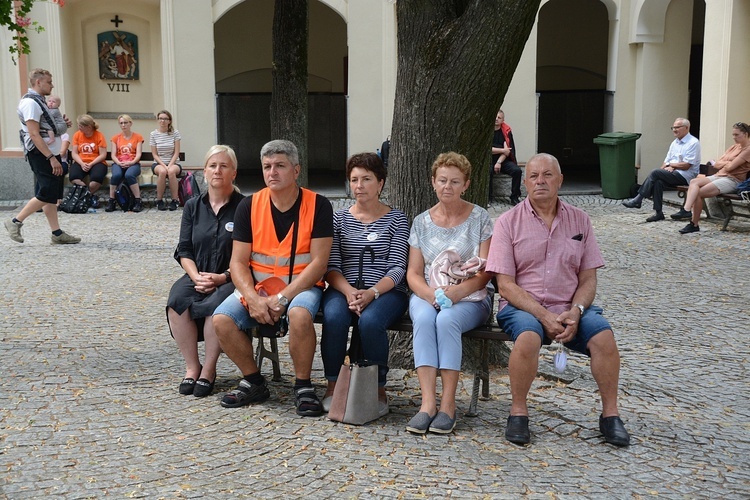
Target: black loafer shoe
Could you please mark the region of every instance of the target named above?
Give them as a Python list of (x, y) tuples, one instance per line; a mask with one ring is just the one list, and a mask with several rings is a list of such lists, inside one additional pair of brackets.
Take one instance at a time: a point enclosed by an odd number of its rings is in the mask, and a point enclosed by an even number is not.
[(622, 202), (622, 205), (628, 208), (641, 208), (641, 202), (637, 202), (633, 200), (629, 200)]
[(193, 394), (196, 382), (194, 378), (186, 378), (181, 381), (179, 388), (179, 393), (182, 395), (189, 395)]
[(630, 436), (625, 428), (623, 423), (619, 416), (604, 417), (600, 415), (599, 424), (600, 430), (604, 437), (606, 442), (620, 447), (629, 446), (630, 442)]
[(675, 213), (670, 216), (673, 220), (689, 220), (693, 217), (691, 212), (684, 209), (679, 209), (681, 210)]
[(658, 221), (665, 220), (665, 217), (662, 212), (659, 212), (654, 215), (646, 219), (646, 222), (654, 222)]
[(511, 416), (508, 417), (506, 430), (505, 434), (506, 440), (516, 444), (528, 444), (530, 441), (530, 433), (528, 425), (529, 421), (528, 416)]
[(204, 378), (199, 378), (195, 383), (193, 392), (193, 396), (200, 398), (205, 397), (211, 394), (213, 390), (215, 385), (215, 381), (210, 381)]

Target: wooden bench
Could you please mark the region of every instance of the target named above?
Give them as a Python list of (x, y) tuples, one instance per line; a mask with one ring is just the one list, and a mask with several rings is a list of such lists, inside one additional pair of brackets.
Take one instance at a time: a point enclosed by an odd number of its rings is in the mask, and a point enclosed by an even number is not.
[[(739, 194), (733, 193), (731, 194), (720, 194), (715, 197), (720, 205), (723, 207), (724, 216), (723, 224), (721, 228), (722, 232), (726, 230), (730, 221), (734, 217), (741, 217), (750, 218), (750, 202), (743, 199)], [(704, 175), (713, 175), (717, 171), (713, 166), (700, 164), (700, 173)], [(677, 186), (678, 196), (684, 199), (688, 190), (688, 186)], [(707, 204), (704, 199), (703, 208), (707, 217), (711, 217)], [(734, 210), (736, 208), (741, 208), (747, 212)]]
[[(153, 181), (155, 176), (151, 172), (151, 165), (154, 161), (153, 154), (149, 151), (143, 151), (139, 163), (141, 163), (142, 172), (138, 179), (140, 188), (152, 188), (156, 187), (156, 183)], [(179, 161), (184, 162), (186, 157), (184, 152), (179, 152)], [(111, 162), (112, 160), (112, 153), (108, 150), (105, 160)], [(103, 183), (103, 187), (108, 184), (111, 177), (111, 172), (108, 172), (106, 179), (107, 182)], [(185, 173), (185, 167), (183, 167), (180, 177)], [(143, 169), (146, 169), (146, 174), (143, 173)]]
[[(151, 152), (147, 152), (143, 151), (141, 155), (140, 163), (141, 163), (142, 172), (138, 179), (139, 187), (144, 188), (155, 188), (157, 184), (153, 181), (155, 176), (151, 173), (151, 165), (153, 162), (153, 156)], [(106, 174), (105, 180), (102, 184), (102, 188), (108, 187), (111, 176), (111, 171)], [(108, 150), (105, 160), (111, 163), (112, 159), (112, 154)], [(184, 152), (180, 152), (179, 157), (180, 161), (184, 161), (186, 157)], [(65, 180), (66, 185), (70, 184), (67, 174)], [(189, 169), (183, 166), (182, 174)], [(144, 169), (147, 173), (143, 173)], [(73, 161), (71, 157), (70, 162)]]
[[(482, 386), (482, 399), (489, 399), (489, 341), (510, 341), (510, 336), (494, 323), (495, 308), (488, 319), (487, 323), (476, 328), (463, 333), (463, 339), (475, 339), (481, 341), (479, 365), (475, 371), (470, 406), (466, 416), (473, 417), (477, 416), (477, 403), (479, 398), (480, 382)], [(260, 370), (263, 360), (270, 359), (273, 369), (273, 381), (281, 381), (281, 373), (279, 364), (278, 337), (261, 337), (257, 335), (257, 328), (252, 333), (258, 340), (258, 345), (256, 351), (256, 364)], [(411, 334), (413, 330), (413, 325), (407, 314), (399, 323), (393, 324), (389, 330), (402, 334)], [(315, 323), (322, 324), (323, 317), (320, 311), (314, 319)], [(265, 347), (267, 339), (269, 346)], [(497, 302), (493, 299), (493, 305)]]

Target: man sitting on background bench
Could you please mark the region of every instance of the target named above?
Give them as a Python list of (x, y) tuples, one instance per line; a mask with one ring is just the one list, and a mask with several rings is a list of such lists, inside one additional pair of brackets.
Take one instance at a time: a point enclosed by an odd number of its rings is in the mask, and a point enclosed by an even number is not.
[(675, 138), (671, 144), (663, 164), (659, 169), (653, 170), (640, 188), (638, 194), (633, 199), (622, 202), (626, 208), (640, 208), (643, 198), (653, 197), (653, 207), (655, 211), (654, 215), (646, 219), (646, 222), (653, 222), (666, 219), (662, 211), (663, 199), (663, 192), (665, 187), (687, 186), (692, 179), (699, 173), (701, 152), (699, 140), (689, 133), (690, 123), (686, 118), (677, 118), (671, 128)]

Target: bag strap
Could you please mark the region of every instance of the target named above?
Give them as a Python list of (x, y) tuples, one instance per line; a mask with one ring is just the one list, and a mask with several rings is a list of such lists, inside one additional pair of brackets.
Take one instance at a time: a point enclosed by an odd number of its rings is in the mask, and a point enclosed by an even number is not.
[(27, 93), (22, 98), (29, 98), (35, 101), (40, 107), (44, 118), (49, 124), (51, 128), (55, 133), (55, 135), (61, 135), (67, 131), (66, 129), (62, 131), (58, 130), (54, 121), (48, 111), (46, 103), (38, 94)]
[(293, 275), (293, 270), (295, 258), (298, 235), (299, 218), (299, 214), (301, 207), (302, 191), (301, 187), (297, 204), (297, 210), (295, 211), (295, 215), (293, 225), (293, 232), (291, 250), (289, 270), (289, 283), (291, 283)]

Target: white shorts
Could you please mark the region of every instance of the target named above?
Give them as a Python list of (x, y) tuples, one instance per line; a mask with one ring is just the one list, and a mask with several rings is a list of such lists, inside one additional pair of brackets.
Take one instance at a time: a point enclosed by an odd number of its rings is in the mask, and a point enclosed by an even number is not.
[(739, 183), (734, 177), (728, 176), (719, 176), (713, 175), (708, 177), (711, 181), (719, 190), (720, 194), (734, 193)]

